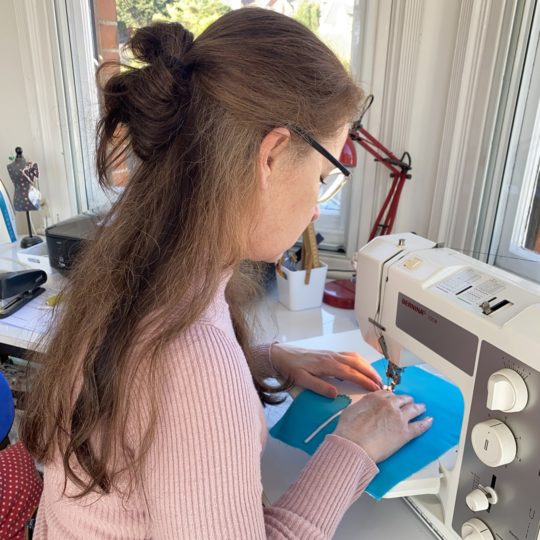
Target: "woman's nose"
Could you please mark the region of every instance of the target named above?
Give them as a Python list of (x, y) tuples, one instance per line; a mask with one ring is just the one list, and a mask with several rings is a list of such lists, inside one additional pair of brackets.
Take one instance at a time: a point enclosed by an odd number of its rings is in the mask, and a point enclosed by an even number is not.
[(316, 221), (320, 216), (320, 208), (318, 204), (315, 209), (315, 211), (312, 218), (312, 222)]

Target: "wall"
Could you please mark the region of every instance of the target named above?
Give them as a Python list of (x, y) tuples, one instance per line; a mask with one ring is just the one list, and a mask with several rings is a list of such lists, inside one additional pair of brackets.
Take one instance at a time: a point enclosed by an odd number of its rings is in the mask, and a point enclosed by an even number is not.
[(77, 213), (77, 205), (70, 147), (64, 136), (69, 121), (65, 113), (64, 97), (61, 91), (64, 82), (59, 67), (59, 47), (53, 1), (45, 2), (41, 0), (4, 0), (0, 6), (0, 39), (3, 70), (10, 75), (0, 101), (0, 117), (4, 123), (0, 137), (0, 151), (10, 156), (15, 145), (21, 145), (27, 159), (37, 162), (40, 168), (39, 186), (45, 202), (41, 212), (32, 212), (32, 218), (38, 223), (40, 214), (45, 226), (69, 217)]
[[(412, 180), (405, 186), (394, 232), (412, 231), (462, 250), (471, 251), (480, 231), (485, 194), (501, 180), (496, 172), (488, 175), (497, 116), (499, 112), (505, 67), (512, 64), (509, 45), (513, 29), (519, 27), (523, 17), (516, 9), (516, 3), (500, 0), (357, 0), (365, 36), (356, 62), (358, 78), (376, 98), (364, 125), (399, 157), (405, 149), (412, 155)], [(389, 187), (388, 173), (367, 158), (357, 172), (362, 183), (358, 246), (363, 245)]]
[[(358, 17), (362, 19), (365, 34), (358, 45), (356, 76), (366, 91), (374, 95), (374, 101), (363, 122), (366, 128), (399, 158), (407, 150), (412, 158), (412, 179), (406, 182), (393, 232), (413, 231), (421, 235), (427, 235), (430, 220), (440, 146), (444, 128), (449, 85), (451, 77), (457, 27), (462, 1), (382, 0), (376, 3), (366, 0), (358, 0), (361, 8)], [(362, 159), (354, 180), (362, 183), (362, 191), (358, 231), (358, 247), (362, 246), (368, 239), (369, 233), (391, 183), (388, 170), (375, 162), (367, 153), (360, 151)]]
[[(11, 196), (13, 192), (13, 185), (5, 168), (9, 161), (9, 157), (15, 154), (14, 150), (15, 146), (22, 146), (26, 158), (39, 162), (41, 146), (40, 142), (30, 128), (30, 120), (22, 66), (14, 6), (10, 0), (1, 3), (0, 14), (0, 68), (2, 72), (0, 111), (1, 126), (0, 131), (0, 176)], [(17, 214), (17, 229), (20, 234), (26, 234), (26, 223), (24, 215)], [(33, 213), (32, 216), (38, 226), (37, 213)]]
[(430, 219), (439, 154), (444, 126), (446, 108), (460, 7), (460, 2), (456, 0), (447, 0), (443, 2), (426, 2), (420, 27), (420, 41), (418, 53), (416, 79), (409, 112), (410, 120), (406, 137), (407, 145), (398, 151), (406, 150), (410, 152), (413, 159), (413, 177), (404, 190), (399, 216), (396, 221), (396, 230), (413, 231), (426, 236)]

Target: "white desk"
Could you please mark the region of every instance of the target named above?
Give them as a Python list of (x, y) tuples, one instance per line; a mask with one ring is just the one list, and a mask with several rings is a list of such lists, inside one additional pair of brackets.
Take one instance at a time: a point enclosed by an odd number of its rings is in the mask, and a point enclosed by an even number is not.
[[(21, 329), (8, 324), (0, 319), (0, 353), (24, 357), (24, 350), (34, 350), (42, 333)], [(17, 258), (17, 251), (19, 248), (19, 242), (12, 244), (0, 244), (0, 271), (19, 271), (23, 270), (36, 269), (36, 267), (25, 264)], [(53, 271), (47, 276), (47, 281), (43, 286), (46, 290), (56, 293), (60, 290), (64, 278), (57, 271)], [(31, 301), (30, 304), (44, 301), (44, 294)]]
[[(412, 511), (402, 499), (384, 499), (378, 503), (365, 493), (351, 507), (345, 515), (335, 535), (335, 540), (431, 540), (435, 537)], [(262, 475), (265, 494), (271, 503), (276, 500), (296, 478), (309, 458), (304, 452), (288, 446), (269, 436), (262, 461)], [(310, 349), (326, 349), (358, 352), (370, 361), (376, 361), (381, 355), (363, 341), (359, 329), (294, 342), (291, 344)], [(266, 408), (267, 422), (271, 428), (284, 413), (291, 399), (279, 406)]]

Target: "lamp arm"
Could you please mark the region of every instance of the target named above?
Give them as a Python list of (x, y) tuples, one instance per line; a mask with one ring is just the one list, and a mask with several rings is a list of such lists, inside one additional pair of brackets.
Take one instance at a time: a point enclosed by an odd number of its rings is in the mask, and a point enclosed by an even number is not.
[(396, 218), (399, 202), (404, 185), (406, 179), (411, 179), (410, 171), (412, 168), (410, 153), (405, 152), (401, 159), (394, 154), (364, 128), (361, 123), (357, 123), (352, 128), (349, 134), (351, 140), (355, 141), (379, 162), (390, 171), (390, 176), (393, 180), (391, 186), (380, 210), (370, 233), (369, 240), (373, 239), (377, 234), (382, 235), (391, 233)]
[[(352, 140), (358, 143), (379, 162), (396, 175), (404, 172), (408, 173), (412, 167), (410, 161), (410, 155), (406, 151), (401, 159), (394, 154), (372, 135), (361, 125), (354, 125), (349, 134)], [(405, 156), (409, 158), (409, 162), (404, 161)]]

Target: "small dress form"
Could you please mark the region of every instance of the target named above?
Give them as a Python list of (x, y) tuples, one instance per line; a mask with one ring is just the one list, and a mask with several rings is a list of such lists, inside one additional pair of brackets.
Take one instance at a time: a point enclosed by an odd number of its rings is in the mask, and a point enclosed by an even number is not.
[(14, 199), (14, 210), (19, 211), (26, 212), (27, 220), (29, 231), (29, 236), (23, 238), (21, 242), (21, 247), (26, 248), (41, 242), (43, 240), (37, 236), (33, 237), (29, 212), (39, 210), (40, 206), (41, 198), (40, 192), (37, 188), (37, 181), (39, 177), (39, 171), (37, 163), (27, 162), (22, 153), (22, 148), (16, 147), (16, 158), (6, 167), (15, 188)]

